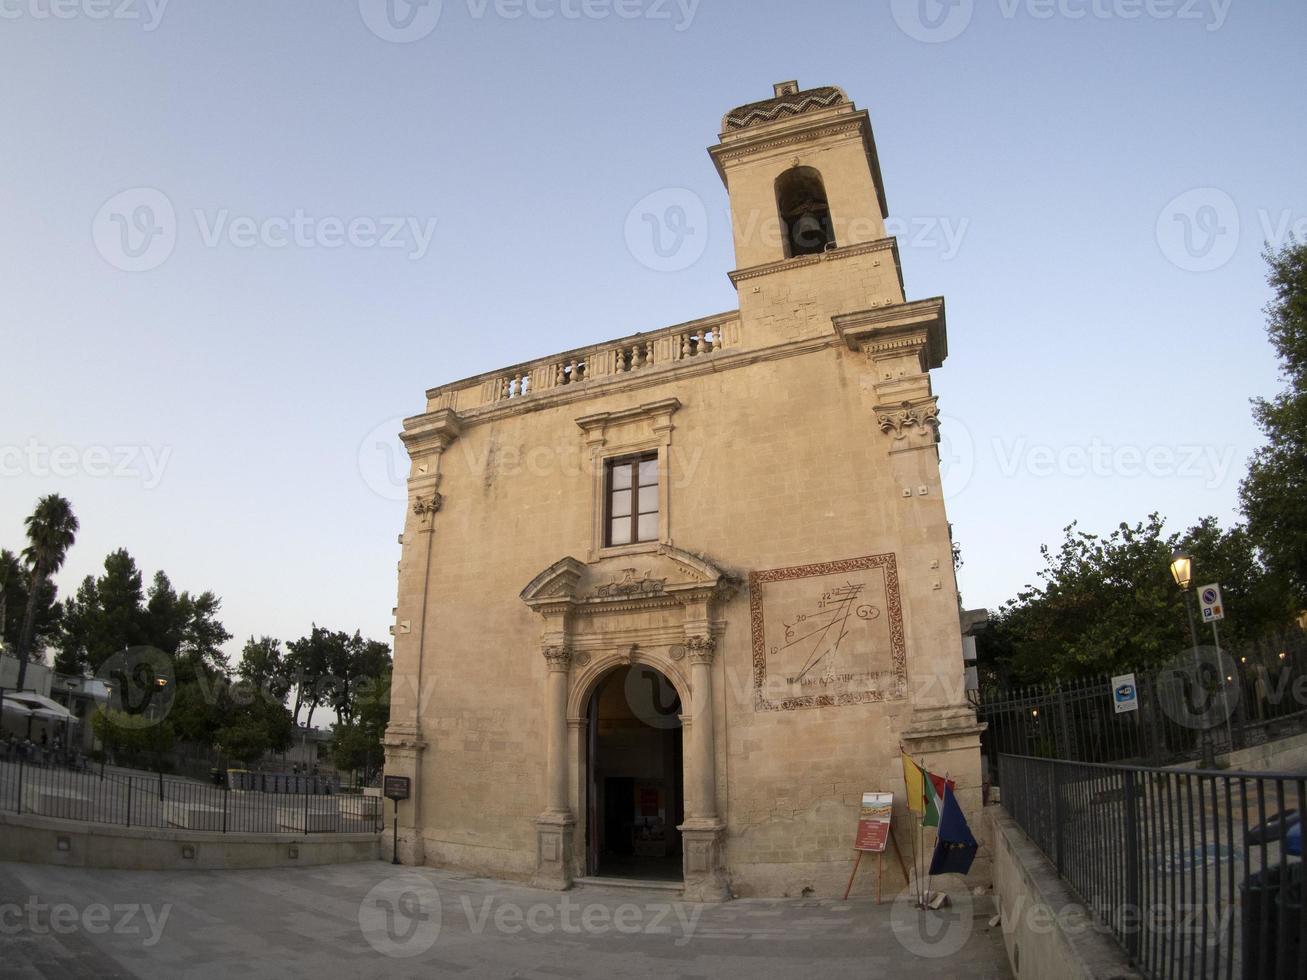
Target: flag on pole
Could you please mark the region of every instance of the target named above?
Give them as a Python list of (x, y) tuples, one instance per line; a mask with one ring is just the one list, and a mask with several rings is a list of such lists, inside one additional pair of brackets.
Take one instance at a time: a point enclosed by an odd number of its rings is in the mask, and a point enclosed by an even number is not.
[(954, 782), (932, 773), (926, 772), (924, 784), (925, 805), (923, 819), (923, 826), (932, 827), (938, 827), (940, 820), (940, 810), (946, 789), (954, 789)]
[(901, 749), (901, 753), (907, 804), (911, 812), (921, 814), (925, 812), (925, 782), (922, 769)]
[(966, 874), (971, 867), (979, 846), (968, 825), (953, 793), (953, 786), (950, 782), (945, 785), (939, 827), (935, 849), (929, 869), (929, 874)]

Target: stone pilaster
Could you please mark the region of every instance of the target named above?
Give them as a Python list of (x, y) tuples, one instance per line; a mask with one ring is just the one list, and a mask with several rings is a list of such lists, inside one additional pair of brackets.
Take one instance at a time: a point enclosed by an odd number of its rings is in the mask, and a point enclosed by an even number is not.
[(428, 746), (414, 725), (392, 721), (387, 727), (383, 740), (385, 755), (385, 774), (406, 777), (410, 779), (411, 799), (389, 806), (397, 806), (398, 826), (398, 854), (402, 864), (421, 867), (425, 861), (424, 841), (418, 814), (419, 798), (417, 794), (422, 755)]
[(720, 902), (731, 898), (724, 871), (725, 826), (717, 815), (717, 806), (712, 669), (715, 653), (715, 640), (707, 634), (686, 636), (686, 651), (691, 665), (692, 709), (693, 722), (689, 730), (691, 769), (693, 779), (692, 812), (681, 826), (684, 854), (684, 895), (689, 901)]
[(547, 790), (547, 804), (545, 812), (537, 819), (537, 869), (532, 884), (537, 887), (564, 890), (570, 887), (572, 882), (571, 861), (575, 824), (568, 797), (568, 732), (567, 701), (572, 655), (571, 650), (561, 646), (546, 646), (543, 651), (548, 670), (546, 698)]

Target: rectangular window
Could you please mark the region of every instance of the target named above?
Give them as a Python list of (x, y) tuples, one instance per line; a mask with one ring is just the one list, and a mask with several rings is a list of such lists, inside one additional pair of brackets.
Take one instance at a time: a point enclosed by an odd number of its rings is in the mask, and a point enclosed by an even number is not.
[(659, 477), (657, 452), (609, 461), (606, 467), (606, 546), (613, 547), (659, 540)]

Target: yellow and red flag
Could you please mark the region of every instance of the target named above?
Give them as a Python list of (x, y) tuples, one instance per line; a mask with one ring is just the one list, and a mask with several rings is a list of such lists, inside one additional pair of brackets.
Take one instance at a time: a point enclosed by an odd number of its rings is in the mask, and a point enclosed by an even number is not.
[(922, 769), (901, 749), (901, 753), (907, 804), (910, 811), (919, 814), (925, 813), (926, 802), (925, 789), (925, 781)]

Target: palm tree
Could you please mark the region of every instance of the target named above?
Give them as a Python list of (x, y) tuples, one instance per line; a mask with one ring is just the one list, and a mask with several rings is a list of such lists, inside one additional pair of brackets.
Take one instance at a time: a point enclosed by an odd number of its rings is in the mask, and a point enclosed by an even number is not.
[(39, 596), (47, 579), (61, 567), (79, 529), (79, 523), (68, 500), (57, 494), (51, 494), (39, 499), (33, 512), (25, 521), (29, 544), (23, 551), (22, 556), (30, 571), (29, 591), (22, 630), (17, 648), (18, 667), (17, 688), (23, 690), (37, 612)]

